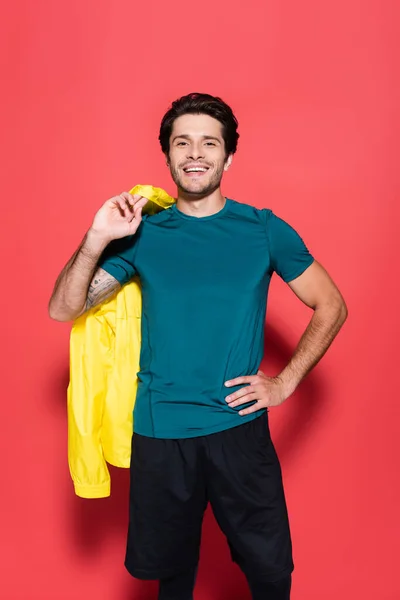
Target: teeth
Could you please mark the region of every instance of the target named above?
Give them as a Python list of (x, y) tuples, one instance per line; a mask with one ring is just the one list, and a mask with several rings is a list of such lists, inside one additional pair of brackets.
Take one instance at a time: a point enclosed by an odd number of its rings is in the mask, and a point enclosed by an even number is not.
[(192, 168), (188, 169), (185, 169), (186, 172), (204, 172), (207, 170), (204, 168)]

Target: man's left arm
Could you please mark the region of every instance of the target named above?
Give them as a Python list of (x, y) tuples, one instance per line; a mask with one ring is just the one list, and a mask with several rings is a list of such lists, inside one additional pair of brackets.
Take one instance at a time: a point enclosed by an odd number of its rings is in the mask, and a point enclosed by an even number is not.
[(337, 287), (321, 264), (315, 261), (298, 277), (287, 283), (299, 299), (314, 311), (312, 318), (301, 338), (290, 361), (280, 374), (275, 377), (268, 377), (260, 370), (257, 375), (238, 377), (225, 383), (226, 387), (247, 384), (244, 388), (225, 398), (231, 407), (237, 407), (252, 401), (256, 401), (253, 405), (239, 412), (242, 416), (270, 406), (278, 406), (293, 393), (301, 381), (320, 360), (326, 352), (347, 318), (347, 308), (343, 298)]

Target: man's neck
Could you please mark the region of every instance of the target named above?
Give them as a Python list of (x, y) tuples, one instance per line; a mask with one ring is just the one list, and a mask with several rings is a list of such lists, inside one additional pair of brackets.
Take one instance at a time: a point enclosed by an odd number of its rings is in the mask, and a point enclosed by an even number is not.
[(190, 216), (198, 217), (199, 218), (213, 215), (223, 209), (226, 199), (222, 194), (220, 188), (219, 188), (211, 194), (204, 196), (198, 196), (187, 194), (178, 189), (177, 203), (176, 203), (178, 210)]

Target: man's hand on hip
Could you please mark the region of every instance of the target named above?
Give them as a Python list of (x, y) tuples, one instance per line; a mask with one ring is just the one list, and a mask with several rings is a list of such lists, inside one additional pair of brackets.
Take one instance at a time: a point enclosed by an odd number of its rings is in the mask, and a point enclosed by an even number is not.
[(241, 415), (248, 415), (261, 409), (281, 405), (290, 394), (286, 391), (283, 381), (278, 377), (269, 377), (259, 370), (256, 375), (239, 377), (225, 382), (225, 386), (228, 387), (245, 384), (243, 388), (226, 397), (225, 399), (230, 407), (234, 408), (250, 402), (256, 402), (251, 406), (238, 412)]

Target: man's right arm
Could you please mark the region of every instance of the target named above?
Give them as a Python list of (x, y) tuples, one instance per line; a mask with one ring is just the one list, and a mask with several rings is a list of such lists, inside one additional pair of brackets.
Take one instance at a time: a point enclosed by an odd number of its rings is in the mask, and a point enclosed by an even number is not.
[(127, 193), (123, 193), (119, 196), (110, 199), (101, 208), (95, 216), (92, 226), (87, 233), (81, 245), (71, 258), (57, 278), (48, 308), (50, 317), (58, 321), (67, 321), (74, 320), (90, 308), (101, 303), (113, 294), (120, 287), (120, 283), (114, 277), (98, 266), (99, 259), (110, 241), (120, 239), (135, 234), (142, 219), (142, 209), (148, 200), (138, 195), (133, 196)]
[(112, 295), (121, 286), (117, 280), (101, 268), (97, 268), (98, 261), (107, 244), (90, 231), (86, 235), (81, 245), (68, 262), (57, 279), (49, 304), (49, 314), (52, 319), (59, 321), (67, 321), (74, 320), (90, 308), (102, 302)]

